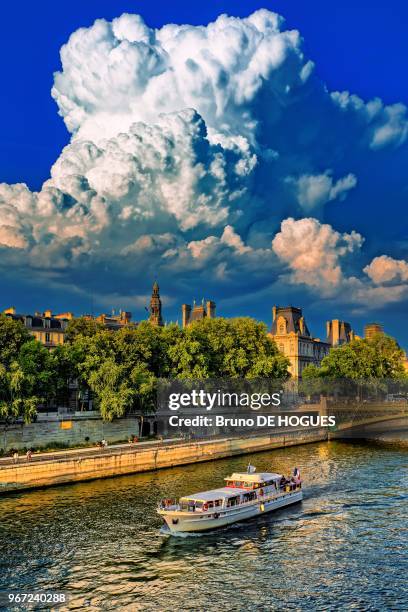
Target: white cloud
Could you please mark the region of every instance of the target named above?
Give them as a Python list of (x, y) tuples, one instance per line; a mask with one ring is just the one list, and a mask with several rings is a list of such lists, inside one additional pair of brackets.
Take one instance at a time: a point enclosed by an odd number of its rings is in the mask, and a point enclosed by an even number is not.
[(408, 134), (407, 107), (400, 103), (387, 106), (378, 98), (376, 98), (367, 103), (357, 96), (345, 91), (343, 92), (334, 92), (331, 94), (334, 102), (341, 108), (343, 112), (349, 112), (357, 117), (366, 124), (368, 128), (369, 142), (371, 148), (375, 150), (383, 148), (390, 145), (399, 146), (406, 141)]
[(356, 186), (357, 180), (355, 176), (351, 173), (335, 182), (329, 171), (318, 175), (304, 174), (297, 178), (289, 177), (286, 182), (293, 185), (298, 202), (302, 209), (307, 213), (312, 211), (337, 198), (342, 199), (346, 197), (348, 191)]
[(276, 234), (272, 242), (273, 251), (290, 269), (290, 280), (294, 283), (300, 283), (319, 288), (324, 292), (331, 293), (339, 287), (344, 279), (341, 266), (341, 259), (346, 255), (360, 248), (364, 240), (361, 235), (355, 232), (341, 234), (327, 224), (321, 224), (318, 220), (311, 218), (306, 218), (299, 220), (288, 218), (282, 222), (280, 232)]
[(376, 285), (380, 285), (391, 282), (408, 282), (408, 262), (404, 260), (397, 260), (384, 254), (373, 259), (370, 264), (366, 266), (363, 270)]
[(206, 27), (168, 25), (159, 30), (149, 29), (137, 15), (123, 15), (110, 23), (100, 18), (92, 27), (78, 29), (61, 49), (62, 72), (56, 73), (52, 93), (69, 130), (77, 133), (79, 137), (96, 141), (127, 129), (136, 121), (154, 122), (160, 113), (173, 112), (188, 107), (195, 108), (203, 117), (210, 129), (227, 133), (243, 133), (251, 137), (258, 118), (253, 113), (253, 101), (273, 76), (275, 94), (285, 97), (289, 89), (302, 85), (310, 74), (312, 65), (304, 59), (299, 33), (295, 31), (281, 31), (282, 18), (265, 10), (259, 10), (245, 20), (223, 15)]

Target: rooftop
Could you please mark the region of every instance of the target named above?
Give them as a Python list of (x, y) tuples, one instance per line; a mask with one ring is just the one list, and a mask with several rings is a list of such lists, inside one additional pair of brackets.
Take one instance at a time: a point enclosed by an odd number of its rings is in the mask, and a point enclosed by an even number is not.
[(234, 497), (242, 493), (248, 493), (247, 489), (233, 488), (226, 487), (197, 493), (190, 495), (183, 496), (180, 500), (187, 501), (187, 500), (200, 501), (209, 501), (224, 498)]
[(275, 473), (254, 473), (250, 474), (246, 473), (234, 473), (229, 477), (224, 479), (226, 480), (243, 481), (253, 483), (260, 483), (265, 481), (276, 480), (282, 478), (282, 475)]

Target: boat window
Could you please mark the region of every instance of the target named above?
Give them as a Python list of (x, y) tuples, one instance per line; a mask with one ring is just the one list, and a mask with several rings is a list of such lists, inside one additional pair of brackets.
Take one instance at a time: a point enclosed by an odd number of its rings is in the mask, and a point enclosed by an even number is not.
[(229, 498), (227, 502), (227, 506), (230, 507), (238, 505), (239, 503), (240, 496), (237, 496)]
[(222, 500), (220, 499), (216, 500), (214, 500), (214, 506), (217, 507), (222, 506)]
[(180, 508), (181, 510), (194, 511), (198, 508), (199, 509), (203, 508), (202, 507), (203, 502), (189, 499), (183, 499), (179, 501)]
[(240, 488), (242, 487), (243, 483), (242, 481), (235, 481), (234, 484), (235, 487)]

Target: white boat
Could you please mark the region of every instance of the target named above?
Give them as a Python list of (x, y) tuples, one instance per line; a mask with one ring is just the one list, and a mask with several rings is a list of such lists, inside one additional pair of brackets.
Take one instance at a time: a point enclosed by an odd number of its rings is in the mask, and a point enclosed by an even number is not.
[(299, 471), (296, 467), (293, 476), (287, 479), (280, 474), (267, 472), (257, 473), (253, 466), (248, 466), (247, 473), (234, 473), (229, 477), (225, 478), (226, 486), (222, 488), (197, 493), (182, 497), (178, 500), (165, 499), (161, 501), (157, 510), (164, 520), (171, 532), (200, 532), (215, 529), (277, 509), (298, 502), (302, 501), (302, 484)]

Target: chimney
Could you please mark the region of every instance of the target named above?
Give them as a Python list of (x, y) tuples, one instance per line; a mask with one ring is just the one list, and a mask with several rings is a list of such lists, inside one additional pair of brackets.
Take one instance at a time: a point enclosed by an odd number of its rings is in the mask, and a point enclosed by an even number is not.
[(215, 316), (216, 305), (214, 301), (208, 300), (206, 303), (206, 316), (209, 318), (214, 318)]
[(182, 327), (185, 328), (189, 323), (191, 311), (191, 306), (187, 304), (183, 304), (182, 307)]
[(330, 337), (331, 325), (331, 321), (327, 321), (326, 324), (326, 334), (328, 340)]
[(272, 309), (272, 322), (274, 322), (276, 318), (276, 314), (277, 308), (275, 304)]
[(14, 315), (16, 314), (16, 310), (15, 307), (11, 307), (4, 310), (4, 314), (9, 314)]
[(43, 316), (47, 318), (51, 318), (52, 316), (52, 311), (50, 309), (46, 309), (43, 315)]

